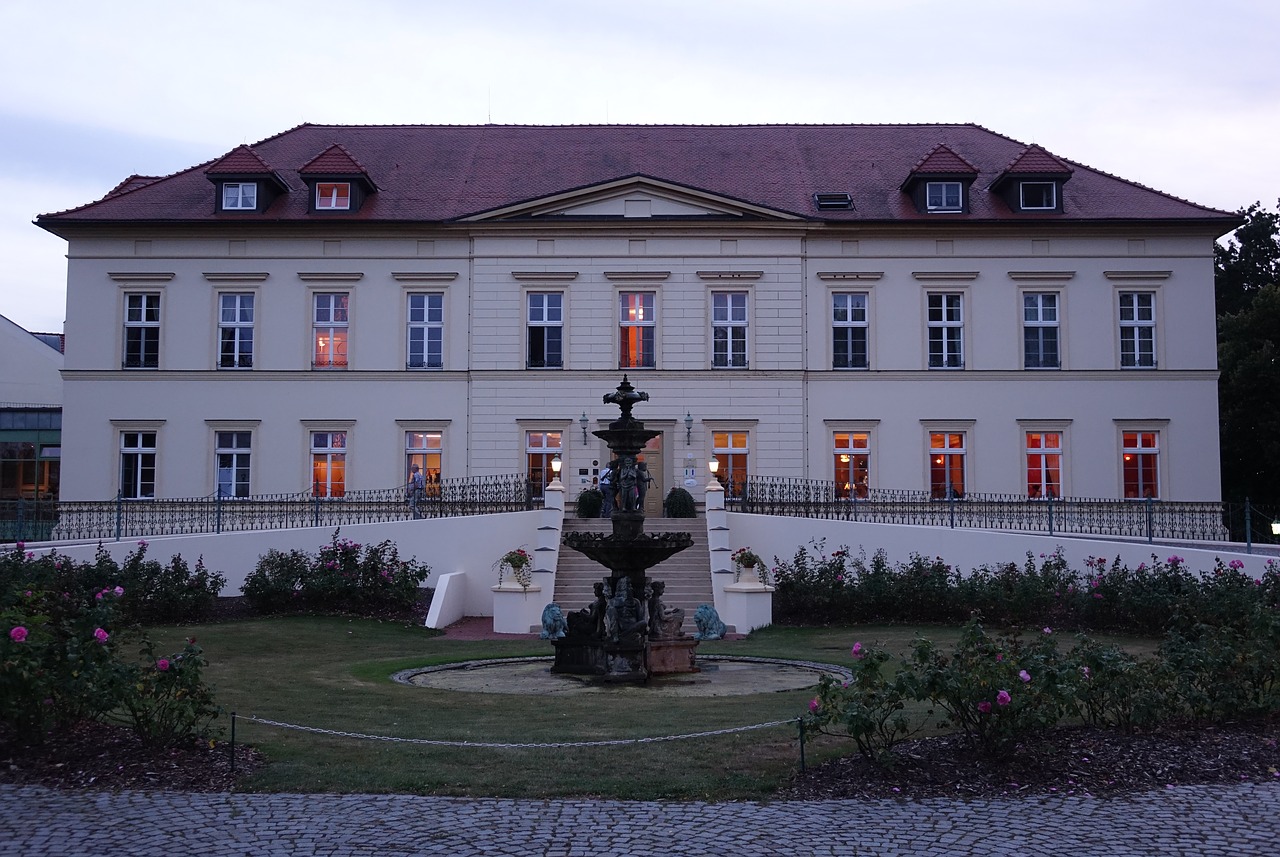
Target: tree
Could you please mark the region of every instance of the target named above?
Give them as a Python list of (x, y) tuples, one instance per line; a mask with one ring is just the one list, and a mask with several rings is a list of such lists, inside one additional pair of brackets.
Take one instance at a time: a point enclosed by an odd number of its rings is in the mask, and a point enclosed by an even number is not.
[(1280, 213), (1267, 211), (1256, 202), (1238, 213), (1245, 221), (1226, 241), (1215, 246), (1215, 288), (1216, 310), (1219, 316), (1238, 312), (1245, 309), (1260, 288), (1280, 282)]
[(1280, 497), (1280, 284), (1271, 284), (1252, 291), (1247, 307), (1236, 313), (1219, 316), (1220, 422), (1223, 493), (1225, 498), (1237, 501), (1247, 497), (1268, 502)]

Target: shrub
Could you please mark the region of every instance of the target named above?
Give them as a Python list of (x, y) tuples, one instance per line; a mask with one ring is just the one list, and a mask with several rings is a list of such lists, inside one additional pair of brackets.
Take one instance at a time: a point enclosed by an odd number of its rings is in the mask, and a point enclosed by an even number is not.
[(603, 507), (603, 494), (598, 488), (589, 488), (582, 491), (575, 500), (575, 515), (580, 518), (599, 518)]
[(889, 653), (879, 648), (865, 647), (859, 642), (854, 644), (851, 654), (854, 659), (851, 682), (839, 682), (828, 674), (821, 677), (817, 696), (810, 702), (810, 712), (804, 722), (806, 727), (827, 734), (835, 734), (837, 728), (854, 741), (861, 755), (870, 760), (890, 768), (894, 761), (892, 750), (896, 744), (910, 737), (921, 729), (923, 724), (913, 726), (903, 712), (905, 701), (916, 697), (912, 673), (902, 670), (896, 671), (891, 681), (884, 676), (884, 666), (890, 659)]
[(281, 612), (302, 607), (300, 599), (303, 581), (313, 562), (312, 558), (301, 550), (292, 550), (287, 553), (272, 548), (268, 553), (260, 557), (253, 572), (247, 575), (241, 590), (253, 610), (263, 613)]
[(207, 739), (211, 733), (213, 721), (220, 715), (221, 709), (215, 705), (212, 692), (203, 679), (203, 670), (208, 664), (194, 638), (188, 638), (182, 652), (156, 658), (153, 642), (144, 639), (141, 651), (144, 663), (128, 665), (124, 670), (125, 677), (133, 690), (123, 698), (123, 705), (130, 717), (132, 728), (144, 744), (157, 747), (170, 747), (197, 739)]
[(664, 502), (667, 517), (676, 518), (696, 518), (697, 514), (695, 501), (690, 492), (681, 487), (672, 487), (668, 493)]
[(198, 558), (193, 572), (181, 555), (175, 554), (166, 565), (146, 558), (147, 542), (139, 541), (137, 549), (129, 554), (120, 569), (119, 578), (125, 591), (123, 606), (128, 620), (144, 624), (175, 623), (201, 618), (209, 611), (226, 582), (224, 575), (206, 570), (202, 557)]

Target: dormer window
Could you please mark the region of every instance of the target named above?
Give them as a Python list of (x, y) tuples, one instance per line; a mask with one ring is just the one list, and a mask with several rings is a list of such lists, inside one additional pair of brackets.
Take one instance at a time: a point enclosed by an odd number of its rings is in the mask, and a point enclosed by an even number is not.
[(222, 185), (222, 210), (257, 210), (257, 182), (227, 182)]
[(316, 199), (315, 206), (317, 210), (350, 210), (351, 183), (347, 182), (317, 182), (316, 187)]
[(1057, 210), (1057, 183), (1049, 181), (1025, 181), (1019, 183), (1020, 193), (1020, 206), (1022, 210)]
[(963, 211), (963, 183), (958, 181), (931, 181), (926, 183), (926, 206), (928, 211)]

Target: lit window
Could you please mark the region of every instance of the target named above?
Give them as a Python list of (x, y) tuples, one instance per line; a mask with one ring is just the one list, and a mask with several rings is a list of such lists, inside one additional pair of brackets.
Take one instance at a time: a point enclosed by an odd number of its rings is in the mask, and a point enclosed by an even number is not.
[(340, 497), (345, 495), (345, 473), (346, 431), (311, 432), (312, 480), (312, 489), (314, 497)]
[(561, 368), (563, 364), (562, 342), (563, 330), (563, 295), (559, 293), (529, 293), (527, 297), (527, 368)]
[(333, 210), (346, 210), (350, 208), (350, 183), (329, 183), (321, 182), (316, 184), (316, 209)]
[(256, 209), (257, 189), (257, 183), (223, 183), (222, 210), (251, 210)]
[(1132, 499), (1155, 498), (1159, 496), (1158, 466), (1159, 462), (1159, 432), (1123, 432), (1122, 466), (1124, 498)]
[(1061, 497), (1062, 436), (1059, 432), (1025, 432), (1026, 451), (1027, 493), (1031, 499), (1056, 498)]
[(655, 368), (655, 295), (651, 293), (624, 293), (620, 293), (620, 348), (619, 369)]
[(313, 333), (314, 340), (313, 368), (343, 368), (347, 366), (348, 324), (348, 295), (344, 293), (329, 294), (319, 293), (314, 295)]
[(126, 294), (125, 299), (124, 351), (124, 368), (132, 369), (141, 368), (158, 368), (160, 324), (160, 294)]
[(865, 433), (836, 432), (833, 436), (835, 495), (838, 499), (867, 498), (869, 490), (869, 462), (870, 456), (869, 435)]
[(749, 437), (747, 432), (730, 432), (713, 432), (713, 455), (719, 463), (716, 477), (724, 488), (727, 500), (742, 498), (748, 472), (749, 456)]
[(867, 293), (837, 293), (832, 295), (833, 368), (838, 369), (855, 368), (868, 369), (868, 334)]
[(956, 499), (963, 498), (965, 494), (965, 434), (961, 432), (935, 432), (930, 434), (930, 496), (934, 499)]
[(1020, 201), (1022, 210), (1053, 210), (1057, 208), (1056, 193), (1056, 182), (1020, 182)]
[(962, 182), (926, 182), (926, 208), (931, 211), (958, 211), (962, 209), (963, 193)]
[(1023, 297), (1024, 331), (1024, 369), (1060, 368), (1058, 345), (1058, 295), (1051, 293), (1025, 293)]
[(958, 293), (928, 294), (928, 329), (929, 347), (928, 362), (929, 368), (959, 369), (964, 367), (963, 342), (963, 320), (962, 295)]
[(1120, 339), (1122, 368), (1156, 368), (1155, 318), (1155, 295), (1151, 293), (1120, 293)]
[(422, 432), (410, 431), (405, 434), (406, 464), (406, 484), (411, 484), (413, 466), (417, 465), (423, 475), (426, 493), (431, 496), (439, 493), (442, 469), (442, 435), (438, 432)]
[(716, 293), (712, 296), (713, 347), (712, 368), (748, 368), (748, 294), (744, 292)]
[(254, 312), (255, 296), (251, 294), (221, 294), (219, 298), (219, 369), (240, 368), (251, 368), (253, 364), (254, 326)]
[(215, 433), (217, 492), (219, 497), (247, 498), (250, 494), (250, 457), (251, 433), (247, 431), (228, 431)]
[(443, 295), (438, 293), (408, 295), (408, 324), (407, 367), (412, 368), (439, 369), (443, 367)]
[(124, 499), (154, 499), (156, 482), (156, 432), (131, 432), (127, 431), (120, 434), (120, 496)]
[(526, 436), (526, 447), (528, 480), (531, 488), (537, 498), (542, 498), (546, 487), (555, 476), (550, 462), (561, 452), (561, 433), (546, 431), (527, 431)]

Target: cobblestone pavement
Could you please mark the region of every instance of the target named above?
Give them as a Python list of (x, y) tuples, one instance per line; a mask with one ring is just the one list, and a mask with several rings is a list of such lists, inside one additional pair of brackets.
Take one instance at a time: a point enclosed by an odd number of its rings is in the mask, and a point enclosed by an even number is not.
[(166, 792), (56, 791), (38, 787), (0, 786), (0, 855), (94, 855), (98, 857), (199, 855), (261, 857), (283, 855), (523, 855), (542, 857), (729, 855), (736, 857), (847, 855), (1095, 855), (1113, 857), (1136, 855), (1265, 855), (1280, 850), (1280, 784), (1243, 784), (1236, 786), (1190, 786), (1120, 798), (1057, 797), (968, 801), (860, 801), (685, 803), (572, 800), (527, 801), (383, 795), (189, 794)]

